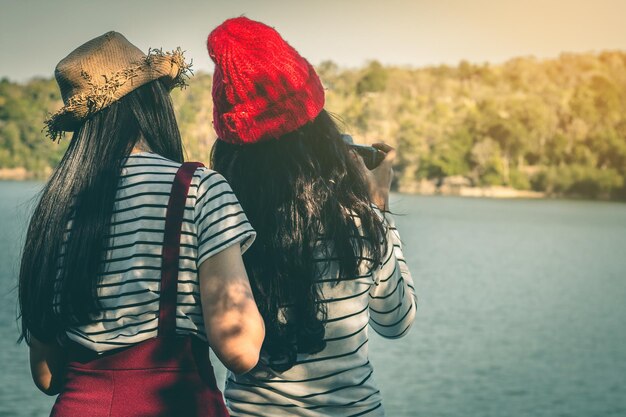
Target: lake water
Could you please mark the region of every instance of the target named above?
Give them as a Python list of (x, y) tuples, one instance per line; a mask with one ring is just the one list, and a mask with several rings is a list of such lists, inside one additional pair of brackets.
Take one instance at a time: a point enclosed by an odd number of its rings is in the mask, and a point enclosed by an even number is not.
[[(393, 206), (405, 245), (405, 253), (414, 275), (420, 301), (416, 322), (410, 334), (401, 340), (383, 340), (372, 335), (371, 354), (376, 380), (381, 387), (388, 417), (428, 416), (510, 417), (575, 416), (626, 416), (626, 204), (567, 201), (526, 201), (471, 199), (395, 195)], [(30, 200), (42, 185), (38, 183), (0, 182), (0, 365), (0, 416), (46, 416), (54, 400), (38, 392), (30, 380), (26, 346), (16, 344), (16, 273)], [(223, 368), (218, 367), (218, 378), (223, 378)]]

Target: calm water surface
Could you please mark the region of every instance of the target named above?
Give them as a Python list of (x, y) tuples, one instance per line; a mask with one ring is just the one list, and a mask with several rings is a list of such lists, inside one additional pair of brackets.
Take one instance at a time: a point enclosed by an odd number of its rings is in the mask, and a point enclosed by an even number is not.
[[(561, 201), (522, 201), (423, 197), (396, 195), (394, 210), (403, 215), (396, 218), (420, 298), (417, 320), (409, 336), (399, 340), (383, 340), (372, 335), (370, 354), (375, 367), (375, 378), (382, 389), (385, 408), (389, 417), (427, 416), (511, 417), (526, 416), (626, 416), (626, 208), (625, 204)], [(0, 365), (0, 416), (47, 416), (54, 400), (38, 392), (29, 377), (26, 346), (16, 344), (16, 272), (29, 209), (29, 202), (42, 185), (38, 183), (0, 182)], [(223, 378), (223, 367), (218, 367), (218, 378)]]

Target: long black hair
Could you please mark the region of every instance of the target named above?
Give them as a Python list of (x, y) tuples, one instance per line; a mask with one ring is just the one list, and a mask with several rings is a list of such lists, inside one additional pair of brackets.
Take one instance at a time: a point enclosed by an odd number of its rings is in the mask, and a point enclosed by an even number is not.
[(44, 188), (29, 225), (22, 256), (19, 280), (19, 305), (21, 320), (21, 339), (30, 342), (31, 335), (44, 342), (51, 342), (69, 326), (91, 322), (93, 314), (98, 312), (97, 286), (102, 269), (109, 230), (121, 168), (134, 145), (141, 139), (156, 153), (178, 162), (183, 162), (182, 144), (168, 90), (158, 79), (140, 87), (85, 120), (72, 137), (66, 152)]
[(228, 180), (257, 234), (256, 241), (244, 255), (244, 260), (259, 309), (265, 321), (266, 331), (263, 349), (269, 356), (269, 366), (281, 372), (292, 367), (298, 353), (317, 353), (325, 347), (324, 337), (325, 307), (317, 280), (329, 272), (329, 258), (339, 261), (339, 271), (334, 282), (357, 275), (361, 270), (378, 266), (386, 246), (385, 230), (381, 220), (372, 208), (365, 180), (343, 141), (337, 125), (324, 109), (317, 118), (296, 131), (278, 138), (253, 144), (237, 145), (216, 141), (211, 156), (212, 167)]

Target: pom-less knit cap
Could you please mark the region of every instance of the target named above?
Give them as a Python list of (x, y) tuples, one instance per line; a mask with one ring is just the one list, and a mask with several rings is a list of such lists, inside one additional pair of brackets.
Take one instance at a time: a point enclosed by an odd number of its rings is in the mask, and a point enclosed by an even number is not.
[(93, 39), (80, 46), (57, 64), (55, 71), (55, 76), (60, 89), (64, 105), (60, 110), (49, 116), (45, 122), (48, 136), (54, 140), (58, 139), (66, 131), (75, 131), (86, 118), (103, 109), (130, 92), (147, 83), (162, 78), (170, 88), (186, 85), (186, 79), (190, 70), (190, 65), (185, 63), (183, 53), (180, 48), (170, 52), (164, 52), (160, 50), (150, 50), (146, 55), (119, 33), (112, 31)]
[(243, 17), (228, 19), (210, 33), (207, 43), (209, 55), (215, 63), (212, 92), (214, 104), (213, 124), (219, 139), (236, 144), (247, 144), (275, 138), (296, 130), (316, 117), (324, 107), (324, 89), (312, 66), (272, 28), (262, 23)]

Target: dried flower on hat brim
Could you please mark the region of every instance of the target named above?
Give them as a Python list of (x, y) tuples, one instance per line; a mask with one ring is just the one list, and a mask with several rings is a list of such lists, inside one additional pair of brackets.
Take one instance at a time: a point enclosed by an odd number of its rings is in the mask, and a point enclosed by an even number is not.
[[(172, 89), (177, 87), (184, 88), (188, 85), (187, 81), (193, 73), (191, 69), (193, 62), (186, 63), (184, 59), (184, 51), (178, 47), (175, 51), (165, 52), (160, 49), (150, 49), (144, 59), (136, 64), (114, 73), (105, 77), (105, 82), (101, 84), (94, 84), (86, 73), (82, 74), (87, 80), (91, 87), (89, 91), (74, 96), (68, 99), (67, 103), (58, 111), (48, 116), (44, 122), (44, 130), (47, 137), (54, 141), (58, 141), (64, 136), (66, 131), (71, 131), (68, 126), (78, 127), (82, 121), (97, 112), (105, 108), (115, 101), (142, 85), (160, 78), (165, 78), (166, 84)], [(157, 72), (155, 76), (146, 78), (132, 88), (120, 95), (120, 88), (150, 71), (158, 71), (156, 67), (168, 61), (171, 65), (171, 70), (169, 74)]]

